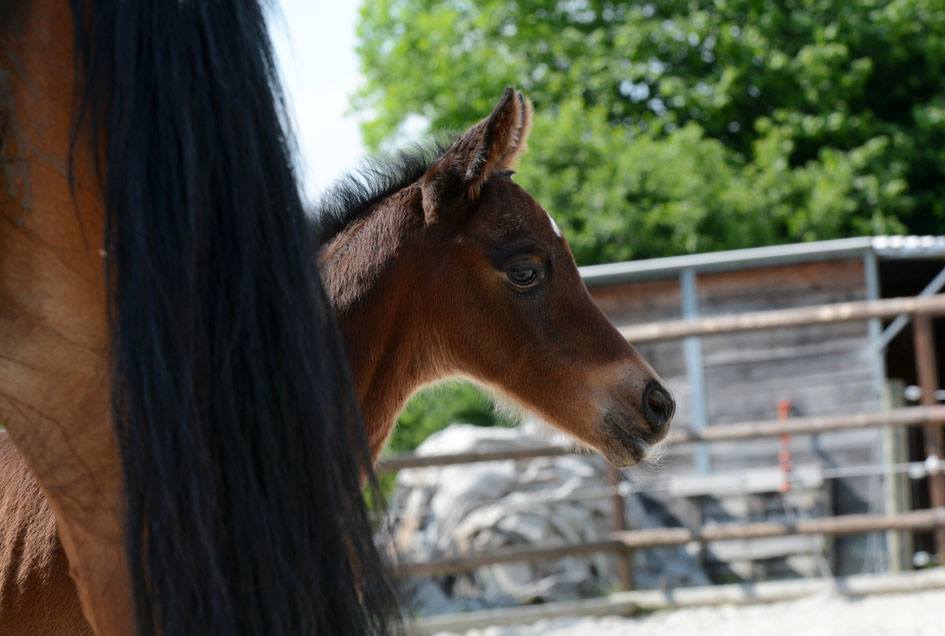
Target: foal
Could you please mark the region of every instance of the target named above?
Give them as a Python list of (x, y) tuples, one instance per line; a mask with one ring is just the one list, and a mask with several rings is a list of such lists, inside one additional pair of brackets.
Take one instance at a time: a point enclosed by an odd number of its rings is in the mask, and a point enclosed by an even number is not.
[[(371, 184), (351, 178), (325, 199), (316, 227), (325, 246), (320, 253), (320, 269), (339, 321), (374, 459), (379, 454), (406, 399), (422, 385), (450, 376), (466, 376), (507, 396), (599, 452), (616, 465), (628, 468), (641, 460), (650, 445), (665, 437), (675, 405), (655, 373), (596, 308), (581, 280), (566, 242), (548, 214), (512, 180), (511, 170), (525, 146), (532, 112), (523, 95), (508, 88), (493, 112), (430, 162), (411, 157), (394, 171), (376, 170)], [(0, 497), (0, 535), (7, 545), (24, 545), (23, 552), (0, 551), (0, 624), (5, 634), (39, 634), (42, 620), (49, 621), (45, 633), (84, 633), (88, 630), (71, 591), (63, 590), (66, 562), (55, 540), (54, 521), (13, 448), (0, 448), (0, 468), (6, 477)], [(14, 505), (28, 512), (15, 518), (7, 514)], [(0, 436), (0, 446), (9, 447), (7, 436)]]
[(344, 188), (330, 200), (343, 202), (322, 226), (326, 246), (320, 256), (323, 278), (340, 322), (374, 456), (379, 453), (405, 400), (420, 386), (448, 376), (466, 376), (512, 399), (599, 452), (616, 466), (629, 467), (640, 461), (650, 445), (664, 437), (675, 407), (672, 398), (653, 370), (621, 336), (593, 302), (580, 277), (567, 244), (551, 217), (512, 180), (512, 168), (524, 149), (530, 127), (531, 107), (521, 93), (508, 89), (490, 116), (469, 130), (431, 164), (385, 184), (380, 193), (351, 204), (355, 187)]

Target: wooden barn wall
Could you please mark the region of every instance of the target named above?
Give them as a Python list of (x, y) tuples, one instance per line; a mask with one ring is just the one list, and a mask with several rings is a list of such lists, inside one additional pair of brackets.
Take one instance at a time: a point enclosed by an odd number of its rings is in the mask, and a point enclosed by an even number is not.
[[(857, 322), (705, 337), (702, 341), (710, 425), (776, 418), (778, 400), (789, 399), (797, 416), (807, 416), (880, 410), (883, 397), (877, 393), (867, 322)], [(760, 268), (731, 272), (698, 274), (699, 315), (708, 316), (808, 306), (867, 299), (863, 261), (856, 259)], [(681, 303), (678, 277), (663, 280), (627, 283), (591, 288), (592, 296), (615, 324), (625, 326), (681, 317)], [(877, 463), (880, 459), (880, 432), (873, 429), (794, 438), (791, 445), (795, 465), (846, 466)], [(671, 386), (678, 401), (677, 423), (685, 426), (690, 420), (689, 390), (681, 341), (642, 344), (637, 347)], [(709, 445), (712, 472), (738, 471), (750, 467), (778, 467), (779, 441), (774, 438)], [(842, 514), (882, 510), (882, 488), (877, 478), (861, 478), (830, 482), (833, 513)], [(837, 542), (834, 561), (839, 571), (861, 571), (867, 549), (876, 547), (861, 538)], [(693, 446), (672, 448), (659, 472), (682, 475), (694, 471)], [(692, 503), (665, 501), (683, 516)]]

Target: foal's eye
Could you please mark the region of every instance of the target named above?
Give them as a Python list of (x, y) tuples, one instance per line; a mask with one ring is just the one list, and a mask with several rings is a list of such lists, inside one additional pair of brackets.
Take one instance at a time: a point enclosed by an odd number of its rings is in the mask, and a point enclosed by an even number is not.
[(539, 278), (537, 269), (535, 267), (526, 265), (521, 265), (512, 268), (507, 271), (507, 278), (515, 285), (523, 288), (532, 286)]

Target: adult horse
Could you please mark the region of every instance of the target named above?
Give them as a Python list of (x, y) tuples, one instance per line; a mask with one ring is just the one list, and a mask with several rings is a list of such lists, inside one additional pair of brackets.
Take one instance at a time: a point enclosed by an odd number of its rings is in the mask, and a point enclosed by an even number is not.
[[(524, 148), (529, 129), (530, 108), (523, 96), (509, 89), (489, 117), (465, 133), (448, 148), (429, 154), (402, 155), (385, 165), (375, 165), (364, 180), (351, 177), (325, 199), (316, 229), (322, 243), (319, 265), (338, 316), (374, 459), (379, 453), (406, 398), (420, 386), (447, 376), (464, 375), (503, 393), (600, 452), (617, 465), (631, 466), (641, 459), (648, 445), (664, 437), (673, 411), (673, 401), (652, 370), (610, 324), (594, 304), (580, 278), (564, 238), (546, 212), (511, 179), (510, 169)], [(0, 445), (3, 479), (0, 514), (14, 508), (25, 511), (20, 522), (0, 529), (47, 558), (34, 558), (32, 568), (20, 561), (21, 578), (35, 582), (12, 592), (10, 608), (25, 623), (43, 610), (61, 633), (81, 633), (83, 623), (74, 600), (62, 592), (64, 558), (54, 550), (54, 528), (16, 455)], [(0, 561), (0, 572), (14, 569), (6, 559)]]
[(122, 0), (0, 0), (0, 419), (50, 502), (85, 614), (99, 634), (225, 634), (380, 633), (388, 631), (393, 602), (371, 536), (359, 484), (371, 465), (338, 331), (314, 264), (314, 250), (291, 166), (281, 102), (262, 7), (248, 0), (129, 2)]

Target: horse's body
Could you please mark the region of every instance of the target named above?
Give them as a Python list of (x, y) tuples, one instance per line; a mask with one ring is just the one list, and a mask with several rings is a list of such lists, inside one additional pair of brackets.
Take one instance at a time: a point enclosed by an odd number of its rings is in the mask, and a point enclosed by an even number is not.
[[(104, 219), (101, 199), (96, 195), (88, 142), (76, 145), (74, 197), (67, 178), (72, 121), (68, 100), (74, 93), (72, 59), (72, 17), (48, 1), (29, 9), (22, 5), (4, 24), (4, 95), (3, 165), (5, 182), (0, 190), (0, 272), (0, 418), (40, 481), (57, 513), (60, 538), (72, 556), (73, 573), (91, 603), (110, 597), (114, 602), (100, 610), (100, 623), (131, 625), (130, 584), (122, 554), (119, 454), (109, 415), (109, 333), (102, 253)], [(36, 558), (33, 545), (17, 550), (14, 536), (4, 536), (3, 552)], [(4, 524), (24, 519), (5, 510)], [(43, 522), (42, 533), (48, 533), (48, 522)]]
[[(323, 206), (317, 233), (325, 243), (319, 258), (320, 268), (340, 325), (358, 400), (364, 415), (372, 458), (379, 454), (406, 399), (422, 385), (452, 375), (468, 376), (506, 395), (596, 449), (620, 466), (638, 462), (648, 445), (665, 436), (673, 403), (651, 370), (597, 309), (582, 283), (567, 245), (547, 213), (512, 181), (509, 169), (522, 151), (528, 133), (530, 108), (521, 95), (509, 90), (491, 116), (428, 161), (410, 160), (366, 188), (355, 180), (338, 189)], [(4, 473), (13, 477), (8, 486), (11, 505), (27, 505), (33, 516), (29, 530), (18, 529), (25, 542), (50, 559), (36, 559), (24, 586), (11, 592), (20, 604), (34, 607), (16, 614), (31, 617), (44, 597), (37, 588), (44, 580), (61, 581), (63, 560), (55, 561), (56, 547), (50, 540), (51, 514), (36, 497), (15, 453), (6, 448)], [(80, 634), (86, 627), (72, 599), (65, 599), (56, 619)]]
[[(262, 6), (245, 0), (130, 2), (122, 0), (0, 0), (0, 420), (48, 501), (84, 612), (98, 634), (163, 634), (386, 633), (396, 621), (394, 603), (371, 534), (359, 482), (371, 467), (337, 326), (314, 266), (314, 248), (295, 182)], [(0, 552), (30, 567), (63, 565), (62, 552), (33, 553), (16, 530), (4, 536)], [(4, 585), (34, 582), (22, 569), (5, 569)], [(16, 524), (37, 510), (28, 506), (3, 522)]]
[(83, 615), (75, 585), (69, 574), (69, 565), (57, 534), (56, 521), (47, 501), (20, 454), (6, 433), (0, 432), (0, 632), (14, 636), (74, 636), (91, 634), (91, 629)]

